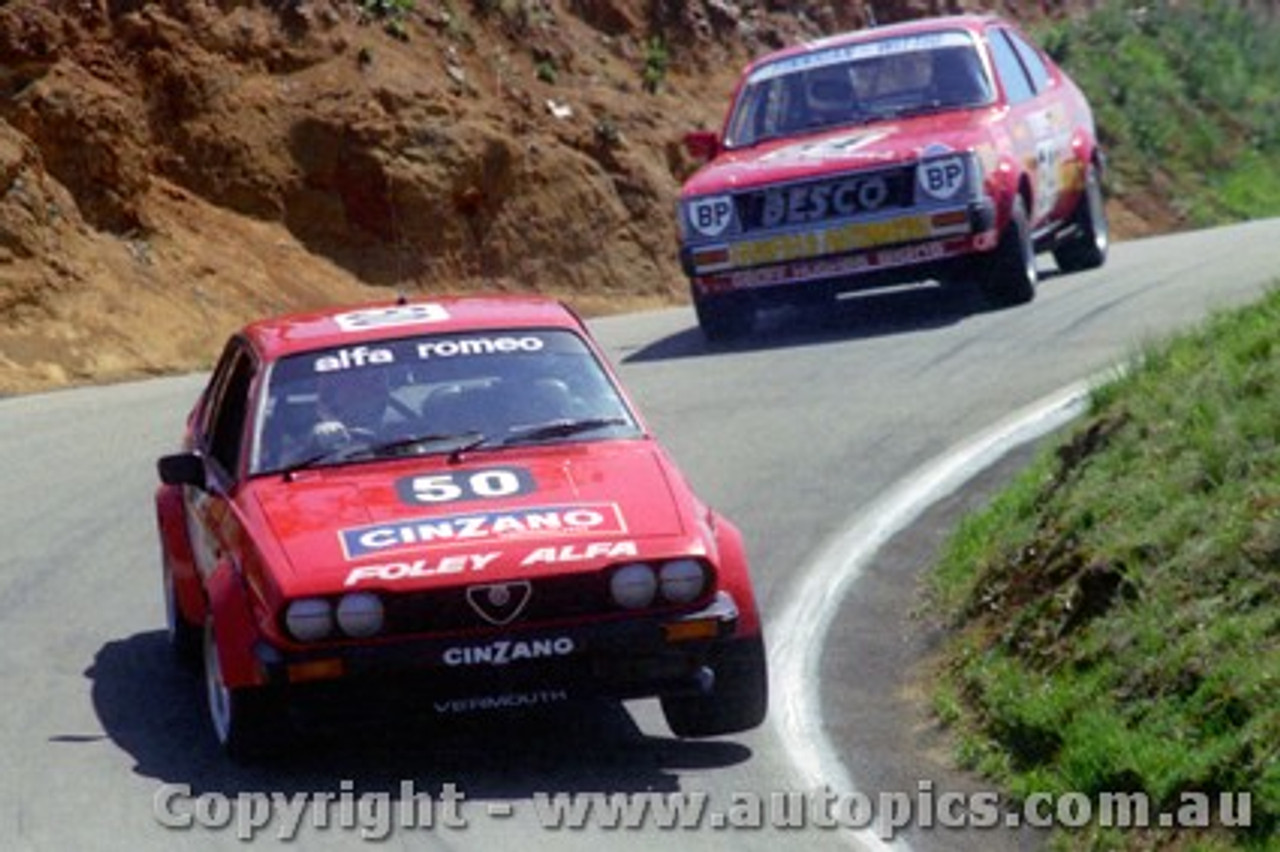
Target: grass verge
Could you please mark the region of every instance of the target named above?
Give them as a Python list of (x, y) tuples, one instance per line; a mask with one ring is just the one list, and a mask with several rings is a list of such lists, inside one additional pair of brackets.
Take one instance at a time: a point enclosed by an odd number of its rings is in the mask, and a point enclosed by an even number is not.
[(1094, 392), (1090, 412), (1065, 443), (1044, 453), (1011, 487), (957, 527), (929, 581), (930, 608), (954, 627), (934, 701), (935, 711), (955, 731), (960, 763), (998, 779), (1014, 796), (1145, 792), (1155, 812), (1177, 812), (1189, 794), (1248, 793), (1250, 828), (1115, 830), (1095, 825), (1055, 837), (1059, 848), (1132, 849), (1280, 849), (1280, 288), (1255, 305), (1214, 316), (1197, 330), (1145, 348), (1124, 377)]

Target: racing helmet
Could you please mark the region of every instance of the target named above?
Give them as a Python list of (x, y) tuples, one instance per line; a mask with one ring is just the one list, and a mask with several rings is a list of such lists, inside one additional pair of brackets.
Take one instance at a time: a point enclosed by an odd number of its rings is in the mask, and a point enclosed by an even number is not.
[(845, 119), (853, 115), (855, 111), (855, 91), (848, 70), (845, 66), (829, 66), (815, 69), (808, 74), (805, 87), (805, 92), (811, 123), (818, 124), (828, 123)]

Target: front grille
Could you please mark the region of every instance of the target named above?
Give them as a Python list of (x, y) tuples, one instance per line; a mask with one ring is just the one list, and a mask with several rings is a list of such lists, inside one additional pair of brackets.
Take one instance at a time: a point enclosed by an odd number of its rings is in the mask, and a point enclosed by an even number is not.
[[(457, 586), (444, 589), (388, 596), (384, 597), (387, 634), (434, 633), (467, 630), (494, 625), (492, 621), (482, 616), (468, 599), (467, 586)], [(509, 624), (537, 623), (582, 617), (615, 611), (608, 596), (606, 575), (601, 572), (539, 579), (530, 583), (528, 600)], [(506, 614), (499, 611), (493, 614), (501, 616)]]
[(895, 169), (847, 173), (814, 181), (773, 186), (739, 193), (734, 199), (738, 220), (744, 233), (878, 214), (910, 207), (914, 204), (914, 167), (900, 167)]

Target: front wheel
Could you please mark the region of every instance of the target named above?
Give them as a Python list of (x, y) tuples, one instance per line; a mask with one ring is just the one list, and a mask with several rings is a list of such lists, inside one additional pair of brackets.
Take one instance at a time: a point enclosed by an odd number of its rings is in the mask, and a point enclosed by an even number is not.
[(1105, 262), (1109, 246), (1109, 227), (1099, 173), (1095, 164), (1091, 163), (1086, 167), (1085, 180), (1085, 193), (1072, 217), (1073, 235), (1055, 248), (1053, 254), (1059, 269), (1066, 274), (1101, 267)]
[(737, 294), (728, 294), (713, 296), (700, 296), (695, 293), (693, 299), (698, 322), (706, 339), (711, 342), (722, 342), (729, 341), (749, 335), (755, 326), (755, 307), (749, 295)]
[(177, 660), (185, 667), (193, 671), (198, 668), (201, 658), (201, 632), (198, 625), (188, 621), (181, 609), (177, 594), (177, 583), (168, 556), (164, 555), (162, 561), (163, 589), (168, 643)]
[(763, 639), (758, 637), (740, 640), (716, 650), (711, 657), (710, 664), (716, 676), (710, 693), (699, 695), (674, 695), (661, 697), (661, 706), (668, 725), (676, 736), (684, 738), (708, 737), (745, 731), (759, 726), (767, 715), (768, 695), (767, 665)]
[(1038, 275), (1029, 221), (1024, 199), (1019, 195), (1014, 198), (1009, 221), (1001, 235), (998, 245), (980, 273), (980, 286), (987, 299), (997, 307), (1008, 307), (1029, 302), (1034, 298)]
[(279, 752), (287, 742), (288, 730), (285, 724), (284, 709), (270, 690), (263, 687), (228, 687), (223, 679), (212, 618), (206, 622), (203, 641), (203, 658), (207, 705), (212, 728), (218, 743), (227, 755), (237, 762), (250, 762)]

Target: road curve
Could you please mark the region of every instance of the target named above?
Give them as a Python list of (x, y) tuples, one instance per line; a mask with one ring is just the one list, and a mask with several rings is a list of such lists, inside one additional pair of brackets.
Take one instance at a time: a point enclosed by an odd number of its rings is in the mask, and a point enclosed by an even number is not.
[[(401, 736), (367, 734), (317, 742), (282, 764), (243, 770), (224, 763), (208, 741), (197, 679), (171, 665), (164, 643), (151, 505), (155, 456), (171, 448), (202, 378), (193, 376), (0, 400), (0, 660), (9, 682), (0, 716), (0, 842), (9, 849), (243, 849), (235, 818), (247, 834), (262, 794), (333, 796), (302, 814), (302, 844), (285, 843), (288, 808), (279, 802), (271, 823), (255, 829), (260, 845), (313, 849), (358, 847), (365, 837), (389, 848), (586, 848), (598, 846), (759, 849), (876, 847), (875, 839), (817, 826), (785, 796), (826, 781), (812, 759), (792, 755), (794, 737), (772, 724), (745, 737), (685, 743), (670, 738), (652, 702), (574, 708), (519, 723), (468, 723)], [(592, 323), (647, 417), (702, 493), (744, 528), (768, 629), (784, 645), (796, 620), (811, 616), (794, 602), (824, 553), (859, 527), (894, 487), (1018, 409), (1123, 359), (1147, 339), (1195, 321), (1211, 309), (1254, 299), (1280, 269), (1280, 220), (1116, 245), (1107, 268), (1073, 276), (1046, 276), (1036, 302), (1010, 311), (984, 312), (969, 293), (931, 288), (846, 301), (837, 311), (770, 313), (752, 342), (728, 347), (705, 348), (687, 309), (609, 318)], [(705, 792), (712, 807), (726, 812), (747, 793), (764, 793), (778, 818), (805, 816), (808, 827), (772, 830), (703, 827), (696, 831), (546, 829), (540, 826), (542, 793)], [(840, 708), (859, 694), (859, 683), (823, 683), (822, 700), (832, 723), (812, 732), (812, 747), (859, 784), (872, 777)], [(441, 824), (408, 827), (376, 806), (453, 789), (466, 797), (459, 807), (467, 827)], [(860, 638), (896, 634), (905, 616), (900, 610), (870, 608), (856, 630), (817, 631), (836, 640), (823, 656), (858, 656)], [(343, 812), (342, 796), (364, 793), (365, 813)], [(210, 794), (241, 797), (229, 818)], [(924, 832), (910, 839), (917, 852), (931, 845)], [(902, 753), (903, 766), (927, 766)]]

